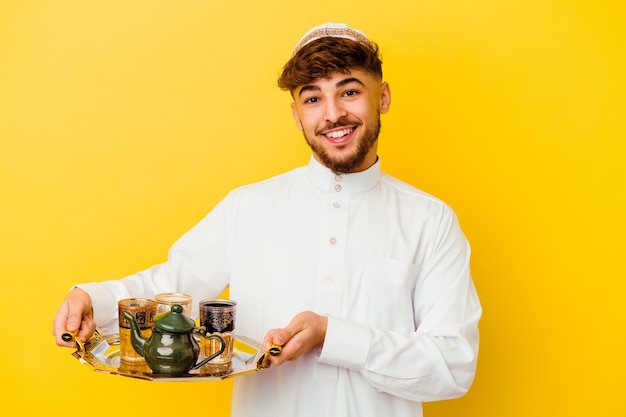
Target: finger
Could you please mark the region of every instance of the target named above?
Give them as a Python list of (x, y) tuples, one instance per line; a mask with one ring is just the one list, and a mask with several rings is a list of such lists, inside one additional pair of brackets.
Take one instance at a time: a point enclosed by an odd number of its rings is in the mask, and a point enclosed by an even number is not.
[[(56, 344), (60, 346), (67, 347), (74, 347), (75, 345), (73, 340), (73, 336), (76, 332), (68, 332), (67, 325), (67, 314), (68, 306), (65, 300), (61, 305), (53, 321), (53, 330), (52, 332), (55, 337)], [(69, 333), (69, 337), (68, 338), (67, 333)]]
[(80, 328), (83, 321), (83, 317), (85, 314), (84, 307), (85, 306), (81, 304), (77, 305), (73, 304), (68, 304), (66, 323), (66, 330), (70, 332), (78, 332)]
[(91, 317), (87, 316), (83, 316), (83, 320), (82, 320), (78, 331), (77, 336), (80, 341), (85, 342), (93, 335), (96, 328), (96, 324)]
[(284, 331), (280, 329), (276, 329), (269, 331), (266, 335), (264, 339), (263, 346), (263, 351), (268, 351), (271, 347), (276, 345), (281, 346), (285, 344), (286, 340), (284, 335)]
[(86, 341), (93, 333), (96, 326), (93, 320), (93, 310), (90, 296), (83, 290), (79, 288), (74, 288), (68, 295), (68, 307), (67, 330), (76, 332), (82, 341)]

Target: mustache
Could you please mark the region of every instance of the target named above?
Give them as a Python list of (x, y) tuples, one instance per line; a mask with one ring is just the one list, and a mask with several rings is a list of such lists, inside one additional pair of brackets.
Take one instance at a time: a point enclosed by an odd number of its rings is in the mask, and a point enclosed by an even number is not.
[(315, 134), (319, 135), (326, 131), (343, 127), (352, 126), (359, 126), (362, 124), (358, 121), (354, 120), (344, 117), (342, 117), (335, 122), (329, 123), (322, 127), (315, 130)]

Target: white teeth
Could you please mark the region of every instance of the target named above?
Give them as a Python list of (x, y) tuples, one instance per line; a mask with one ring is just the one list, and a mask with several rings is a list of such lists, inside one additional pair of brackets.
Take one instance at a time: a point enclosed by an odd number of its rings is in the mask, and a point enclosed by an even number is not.
[(335, 131), (327, 133), (326, 136), (334, 139), (342, 137), (348, 134), (353, 130), (349, 128), (338, 131)]

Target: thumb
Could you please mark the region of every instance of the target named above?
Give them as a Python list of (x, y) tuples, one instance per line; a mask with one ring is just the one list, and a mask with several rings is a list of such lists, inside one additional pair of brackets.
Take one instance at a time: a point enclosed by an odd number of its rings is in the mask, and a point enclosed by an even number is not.
[(66, 325), (67, 330), (71, 332), (75, 332), (79, 327), (82, 320), (82, 314), (75, 311), (70, 310), (68, 314)]

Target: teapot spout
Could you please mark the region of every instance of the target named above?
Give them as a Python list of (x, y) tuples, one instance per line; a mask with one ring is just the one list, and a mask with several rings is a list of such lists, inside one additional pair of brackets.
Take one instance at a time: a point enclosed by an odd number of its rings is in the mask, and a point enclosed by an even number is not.
[(144, 358), (144, 348), (147, 341), (142, 334), (133, 315), (126, 311), (124, 311), (122, 315), (126, 318), (130, 325), (131, 344), (136, 352)]

